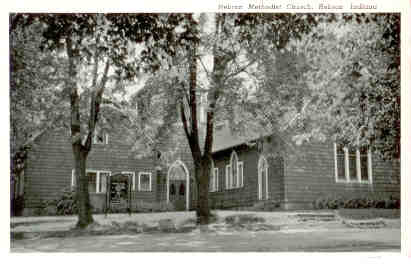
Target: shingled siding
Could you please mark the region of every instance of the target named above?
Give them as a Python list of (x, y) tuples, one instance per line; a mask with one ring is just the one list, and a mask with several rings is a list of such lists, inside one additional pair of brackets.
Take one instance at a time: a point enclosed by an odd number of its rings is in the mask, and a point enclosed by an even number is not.
[(284, 160), (282, 157), (278, 157), (274, 158), (269, 157), (267, 159), (269, 166), (268, 170), (269, 180), (269, 199), (280, 203), (280, 205), (283, 205), (284, 201)]
[(319, 198), (336, 197), (354, 198), (382, 196), (386, 197), (392, 195), (399, 196), (400, 191), (399, 174), (399, 165), (392, 162), (384, 162), (373, 155), (372, 160), (372, 184), (351, 182), (352, 183), (340, 182), (336, 182), (335, 178), (334, 149), (333, 143), (315, 143), (307, 144), (297, 147), (296, 152), (290, 152), (285, 162), (285, 209), (311, 208), (315, 200)]
[[(71, 177), (74, 164), (72, 150), (68, 135), (60, 132), (52, 132), (41, 137), (29, 154), (28, 164), (25, 175), (25, 209), (37, 208), (43, 201), (56, 198), (60, 194), (61, 190), (71, 186)], [(152, 159), (144, 159), (138, 160), (134, 159), (129, 147), (121, 143), (121, 139), (111, 134), (107, 145), (94, 144), (87, 160), (87, 169), (94, 170), (101, 170), (110, 171), (112, 175), (118, 173), (125, 171), (135, 172), (136, 178), (136, 190), (132, 192), (133, 200), (155, 201), (156, 193), (155, 183), (156, 182), (153, 163)], [(138, 173), (141, 171), (146, 172), (152, 172), (152, 192), (137, 192)]]
[[(163, 153), (162, 155), (167, 155), (166, 153), (171, 150), (173, 151), (173, 154), (167, 157), (167, 161), (165, 164), (164, 159), (161, 161), (157, 161), (156, 165), (159, 169), (156, 173), (158, 178), (156, 182), (157, 186), (155, 188), (157, 189), (156, 200), (158, 202), (167, 202), (167, 182), (168, 172), (171, 166), (178, 160), (185, 164), (188, 170), (190, 179), (193, 182), (190, 187), (194, 186), (194, 166), (192, 157), (188, 143), (186, 137), (182, 128), (177, 126), (175, 130), (173, 130), (173, 136), (168, 136), (162, 140), (158, 147)], [(193, 199), (195, 196), (193, 188), (190, 189), (190, 209), (194, 208), (197, 202)], [(174, 133), (179, 133), (178, 137), (180, 141), (177, 145)]]
[[(226, 150), (214, 154), (213, 156), (215, 167), (217, 167), (219, 172), (218, 179), (218, 191), (209, 193), (210, 203), (211, 208), (233, 208), (243, 206), (249, 206), (255, 203), (258, 198), (258, 188), (257, 190), (258, 179), (257, 174), (258, 154), (256, 149), (245, 146), (241, 146)], [(231, 154), (233, 149), (237, 152), (238, 160), (243, 162), (243, 170), (244, 186), (239, 188), (230, 189), (226, 189), (225, 177), (226, 171), (226, 165), (229, 165)]]

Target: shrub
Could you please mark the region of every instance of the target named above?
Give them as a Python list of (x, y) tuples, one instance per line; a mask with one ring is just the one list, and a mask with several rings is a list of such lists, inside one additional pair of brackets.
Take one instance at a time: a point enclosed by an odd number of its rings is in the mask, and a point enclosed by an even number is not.
[(342, 208), (349, 209), (364, 209), (368, 208), (391, 209), (400, 209), (400, 200), (391, 196), (389, 197), (377, 197), (373, 198), (367, 197), (360, 198), (326, 197), (327, 198), (322, 197), (317, 199), (313, 202), (313, 207), (316, 209), (338, 209)]
[(40, 200), (40, 206), (34, 209), (33, 213), (36, 216), (51, 216), (56, 215), (56, 211), (55, 200)]
[(265, 222), (265, 220), (264, 218), (253, 215), (247, 214), (239, 214), (235, 215), (232, 215), (228, 216), (224, 219), (225, 223), (230, 224), (244, 224), (257, 223), (261, 223)]
[(56, 211), (57, 215), (69, 215), (76, 214), (77, 212), (77, 206), (76, 202), (75, 191), (67, 188), (62, 190), (62, 195), (55, 200)]

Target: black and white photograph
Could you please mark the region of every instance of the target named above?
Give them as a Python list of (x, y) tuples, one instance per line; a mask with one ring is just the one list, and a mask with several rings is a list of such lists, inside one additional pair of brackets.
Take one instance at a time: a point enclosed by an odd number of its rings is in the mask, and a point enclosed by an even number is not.
[(214, 12), (9, 12), (9, 115), (10, 253), (213, 252), (280, 252), (401, 253), (401, 173), (402, 139), (401, 126), (401, 46), (402, 12), (378, 12), (377, 5), (346, 2), (343, 8), (324, 3), (323, 8), (313, 4), (259, 2), (250, 0), (247, 4), (217, 3)]

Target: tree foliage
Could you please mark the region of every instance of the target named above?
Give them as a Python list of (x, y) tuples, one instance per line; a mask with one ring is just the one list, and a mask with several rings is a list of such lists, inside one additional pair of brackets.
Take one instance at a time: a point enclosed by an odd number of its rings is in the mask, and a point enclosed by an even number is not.
[[(157, 110), (162, 109), (167, 111), (166, 115), (154, 115), (158, 117), (167, 117), (156, 123), (161, 125), (157, 128), (170, 127), (176, 120), (180, 121), (194, 161), (198, 205), (197, 214), (199, 223), (207, 223), (209, 218), (208, 199), (209, 174), (211, 166), (211, 156), (214, 137), (214, 126), (216, 121), (228, 121), (232, 129), (244, 134), (250, 131), (250, 123), (255, 124), (255, 118), (265, 118), (260, 112), (256, 114), (255, 108), (261, 109), (261, 102), (256, 94), (256, 88), (248, 81), (248, 77), (259, 75), (259, 67), (267, 54), (280, 52), (288, 41), (306, 33), (317, 21), (310, 15), (301, 16), (296, 15), (223, 14), (219, 13), (211, 16), (201, 15), (197, 18), (190, 14), (186, 16), (180, 33), (190, 45), (186, 46), (176, 45), (176, 55), (169, 60), (168, 68), (150, 78), (143, 89), (150, 102), (158, 100), (169, 107), (156, 108), (151, 111), (145, 111), (149, 116)], [(200, 122), (200, 106), (205, 108), (205, 118)], [(254, 100), (253, 108), (249, 102)], [(156, 104), (142, 103), (146, 106)]]
[(62, 95), (66, 94), (70, 103), (68, 123), (70, 128), (77, 188), (76, 194), (78, 205), (79, 219), (77, 226), (83, 228), (93, 222), (88, 191), (88, 180), (85, 172), (87, 157), (92, 147), (92, 141), (98, 123), (109, 124), (128, 118), (121, 109), (121, 101), (115, 93), (124, 91), (124, 84), (128, 81), (132, 81), (140, 77), (140, 73), (144, 71), (156, 71), (159, 67), (159, 61), (165, 54), (173, 52), (164, 40), (173, 41), (173, 28), (179, 24), (178, 16), (166, 16), (166, 23), (162, 23), (163, 15), (155, 14), (17, 14), (12, 16), (11, 27), (12, 31), (20, 27), (24, 29), (38, 23), (43, 27), (41, 43), (42, 50), (52, 53), (58, 58), (66, 62), (63, 68), (63, 88)]
[[(63, 70), (68, 61), (57, 57), (55, 53), (41, 50), (42, 40), (41, 36), (44, 31), (44, 26), (38, 22), (25, 27), (19, 27), (15, 25), (10, 28), (10, 130), (11, 137), (10, 138), (12, 169), (12, 173), (16, 173), (24, 167), (24, 163), (27, 155), (27, 151), (31, 146), (36, 138), (48, 129), (62, 126), (62, 118), (63, 114), (68, 108), (68, 104), (63, 102), (62, 90), (62, 86), (65, 76)], [(11, 22), (16, 19), (16, 15), (10, 15)]]
[(308, 101), (308, 106), (300, 117), (303, 122), (311, 124), (302, 135), (302, 139), (321, 137), (330, 137), (338, 141), (354, 146), (368, 146), (382, 157), (388, 159), (399, 158), (400, 154), (400, 40), (399, 32), (400, 20), (399, 14), (358, 14), (356, 15), (342, 15), (332, 23), (324, 23), (319, 25), (303, 40), (294, 46), (306, 59), (310, 68), (303, 74), (309, 88), (309, 94), (304, 98)]

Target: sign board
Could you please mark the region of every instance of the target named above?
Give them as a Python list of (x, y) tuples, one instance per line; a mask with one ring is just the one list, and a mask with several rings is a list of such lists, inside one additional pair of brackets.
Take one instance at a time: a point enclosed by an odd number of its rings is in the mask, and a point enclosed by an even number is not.
[(125, 211), (130, 211), (131, 199), (131, 180), (128, 175), (120, 174), (116, 174), (111, 176), (109, 181), (107, 181), (108, 186), (107, 187), (108, 192), (107, 193), (107, 198), (108, 210), (112, 212), (117, 212), (127, 210)]

